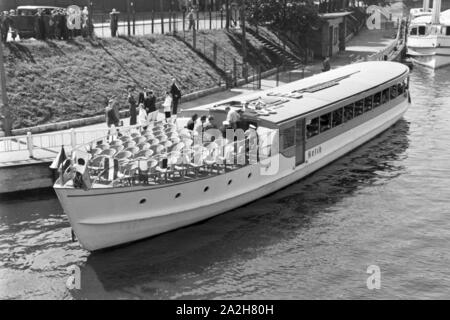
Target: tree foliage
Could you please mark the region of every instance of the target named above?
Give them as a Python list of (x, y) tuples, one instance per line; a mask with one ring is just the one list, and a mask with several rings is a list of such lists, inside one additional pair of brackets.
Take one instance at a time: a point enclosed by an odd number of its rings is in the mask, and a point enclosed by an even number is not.
[(255, 25), (269, 25), (272, 27), (281, 31), (305, 32), (311, 28), (316, 28), (320, 22), (317, 9), (310, 1), (301, 1), (289, 0), (285, 1), (279, 0), (248, 0), (246, 4), (246, 18), (249, 23)]

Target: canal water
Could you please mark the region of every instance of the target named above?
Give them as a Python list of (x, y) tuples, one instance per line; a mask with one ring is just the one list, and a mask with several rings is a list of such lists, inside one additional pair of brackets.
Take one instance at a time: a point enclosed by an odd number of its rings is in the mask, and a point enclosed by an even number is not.
[[(379, 299), (394, 298), (450, 298), (450, 82), (449, 69), (434, 71), (417, 68), (411, 74), (412, 105), (403, 120), (375, 139), (313, 175), (270, 196), (206, 222), (116, 249), (90, 254), (71, 241), (69, 224), (52, 192), (0, 200), (0, 299), (26, 298), (89, 299), (93, 298), (132, 299), (245, 299), (370, 298)], [(381, 289), (368, 290), (366, 283), (369, 265), (377, 265), (381, 271)], [(81, 289), (66, 289), (67, 267), (80, 266)]]

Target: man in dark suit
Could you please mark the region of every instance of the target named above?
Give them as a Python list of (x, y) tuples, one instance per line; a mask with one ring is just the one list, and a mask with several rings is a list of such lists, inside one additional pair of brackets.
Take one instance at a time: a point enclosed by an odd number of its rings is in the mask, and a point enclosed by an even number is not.
[(110, 14), (110, 22), (111, 36), (116, 38), (117, 34), (119, 19), (119, 12), (114, 8), (113, 8), (111, 13)]
[(174, 79), (173, 77), (170, 92), (172, 96), (173, 100), (172, 105), (172, 115), (174, 118), (174, 122), (176, 119), (177, 115), (178, 107), (181, 97), (181, 92), (178, 85), (177, 85), (175, 77)]

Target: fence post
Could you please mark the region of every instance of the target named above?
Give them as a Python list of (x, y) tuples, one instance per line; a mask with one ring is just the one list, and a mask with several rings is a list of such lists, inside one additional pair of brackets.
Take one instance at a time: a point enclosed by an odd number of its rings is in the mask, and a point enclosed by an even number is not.
[(211, 9), (210, 7), (209, 14), (209, 21), (210, 19), (209, 23), (210, 21), (209, 28), (211, 31), (212, 27), (212, 14)]
[(183, 11), (182, 19), (183, 27), (183, 32), (185, 32), (185, 21), (186, 15), (184, 9)]
[(197, 17), (196, 21), (197, 19), (197, 24), (196, 28), (199, 29), (199, 12), (197, 9), (197, 12), (196, 19)]
[(276, 73), (276, 87), (280, 86), (279, 85), (279, 74), (280, 70), (279, 66), (277, 66)]
[(176, 33), (177, 33), (177, 14), (175, 11), (173, 14), (173, 32)]
[[(154, 31), (154, 19), (155, 13), (154, 15), (154, 10), (152, 10), (152, 15), (151, 28), (151, 32), (153, 35)], [(145, 21), (142, 22), (145, 23)]]
[(237, 86), (237, 63), (235, 58), (233, 58), (233, 85), (234, 87)]
[(223, 11), (221, 8), (220, 12), (221, 22), (221, 29), (223, 29)]
[(216, 66), (217, 64), (217, 45), (214, 41), (213, 48), (213, 61)]
[(130, 0), (127, 0), (127, 32), (128, 36), (131, 36), (131, 17), (130, 15), (131, 11), (131, 4)]
[(257, 82), (258, 87), (256, 88), (261, 89), (261, 68), (259, 64), (257, 67), (257, 74), (258, 84)]
[(133, 35), (136, 35), (136, 12), (134, 6), (134, 2), (135, 1), (131, 2), (132, 8), (132, 12), (133, 18), (132, 16), (133, 30)]
[(169, 11), (169, 33), (171, 33), (172, 29), (172, 13), (173, 12)]
[(29, 154), (29, 157), (32, 158), (33, 158), (33, 140), (31, 132), (27, 132), (27, 146)]
[(195, 51), (196, 47), (196, 39), (197, 41), (196, 36), (196, 28), (193, 28), (193, 47)]
[(161, 34), (164, 34), (164, 13), (165, 12), (161, 11)]
[(76, 133), (74, 129), (75, 128), (71, 128), (70, 132), (71, 140), (71, 145), (72, 149), (75, 149), (77, 145), (76, 138)]

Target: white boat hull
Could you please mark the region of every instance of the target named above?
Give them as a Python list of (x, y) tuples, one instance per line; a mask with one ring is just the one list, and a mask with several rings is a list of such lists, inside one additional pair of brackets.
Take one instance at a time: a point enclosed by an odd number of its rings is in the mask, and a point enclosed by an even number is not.
[(408, 49), (407, 53), (411, 58), (414, 63), (420, 65), (434, 69), (440, 68), (445, 66), (450, 65), (450, 37), (446, 36), (410, 36), (408, 39)]
[(422, 50), (421, 49), (422, 53), (418, 53), (417, 51), (413, 51), (410, 49), (407, 54), (411, 57), (411, 60), (416, 64), (424, 66), (429, 68), (436, 69), (450, 65), (450, 48), (447, 52), (441, 53), (431, 49), (427, 50)]
[[(165, 186), (153, 187), (141, 187), (93, 189), (87, 191), (54, 187), (57, 195), (79, 241), (83, 247), (91, 251), (122, 244), (153, 236), (198, 222), (241, 206), (278, 190), (310, 174), (347, 153), (376, 136), (391, 126), (402, 117), (408, 106), (406, 99), (399, 98), (397, 104), (385, 112), (358, 126), (322, 144), (320, 154), (305, 152), (305, 164), (295, 167), (295, 157), (289, 158), (279, 155), (279, 171), (273, 175), (264, 175), (266, 169), (257, 164), (205, 179)], [(276, 158), (272, 158), (271, 166), (277, 166)], [(144, 198), (146, 203), (140, 203)]]

